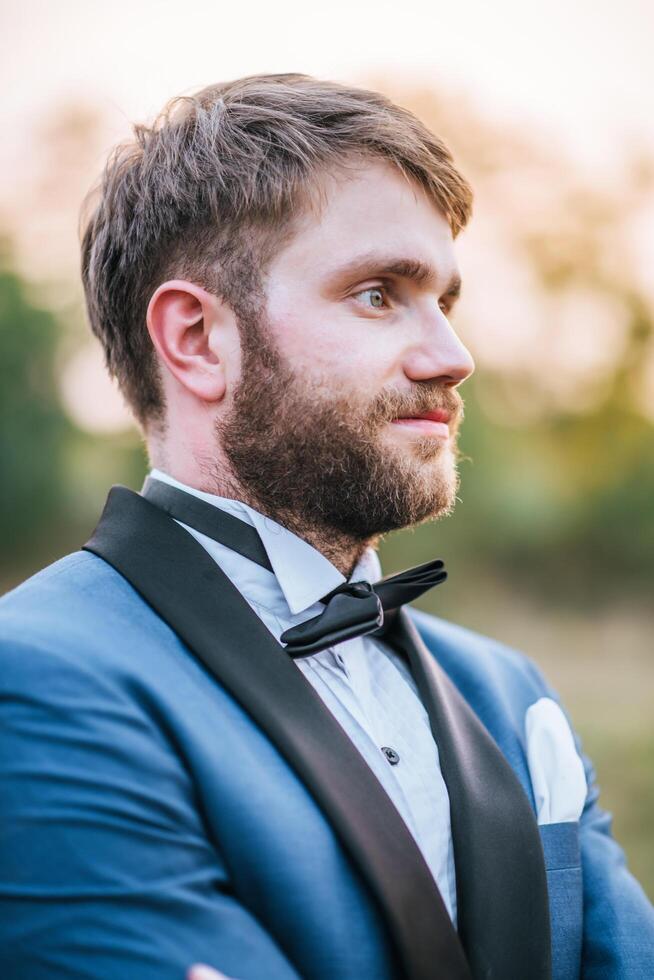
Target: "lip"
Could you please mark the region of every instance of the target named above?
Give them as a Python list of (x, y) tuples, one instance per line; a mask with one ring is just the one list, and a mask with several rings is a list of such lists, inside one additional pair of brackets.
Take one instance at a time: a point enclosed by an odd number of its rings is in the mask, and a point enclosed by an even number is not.
[(439, 409), (429, 412), (414, 416), (394, 419), (393, 424), (416, 430), (429, 435), (447, 439), (450, 435), (448, 424), (451, 415), (445, 410)]
[(450, 413), (444, 409), (435, 409), (435, 410), (402, 419), (396, 421), (428, 420), (428, 421), (449, 423), (450, 419)]

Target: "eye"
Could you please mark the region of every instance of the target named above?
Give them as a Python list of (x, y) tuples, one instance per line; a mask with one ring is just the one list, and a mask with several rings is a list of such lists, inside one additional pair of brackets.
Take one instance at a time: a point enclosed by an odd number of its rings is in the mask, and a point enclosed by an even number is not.
[(384, 287), (375, 286), (377, 287), (370, 287), (355, 294), (356, 298), (363, 298), (364, 304), (374, 309), (383, 309), (386, 305), (386, 299)]

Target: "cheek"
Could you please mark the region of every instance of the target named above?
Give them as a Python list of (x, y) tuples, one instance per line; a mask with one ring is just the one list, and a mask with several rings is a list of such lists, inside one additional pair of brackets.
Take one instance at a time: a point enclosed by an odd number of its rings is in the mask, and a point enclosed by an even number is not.
[(293, 308), (277, 308), (270, 311), (270, 328), (280, 352), (297, 374), (314, 382), (350, 390), (367, 391), (374, 395), (382, 388), (402, 378), (401, 358), (376, 324), (361, 322), (352, 323), (352, 317), (340, 316), (332, 310), (321, 310), (313, 314), (299, 315)]

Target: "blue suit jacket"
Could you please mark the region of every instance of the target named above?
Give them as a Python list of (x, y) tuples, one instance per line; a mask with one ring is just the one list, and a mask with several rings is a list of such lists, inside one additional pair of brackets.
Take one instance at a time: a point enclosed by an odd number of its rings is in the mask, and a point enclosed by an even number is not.
[[(280, 751), (273, 722), (258, 720), (199, 662), (192, 650), (120, 573), (97, 555), (84, 551), (61, 559), (0, 600), (0, 975), (6, 980), (55, 980), (72, 977), (108, 980), (182, 980), (189, 964), (203, 960), (239, 980), (384, 980), (404, 974), (382, 902), (370, 893), (364, 856), (358, 864), (317, 797), (309, 777)], [(648, 978), (654, 975), (654, 913), (642, 890), (626, 869), (623, 854), (610, 835), (610, 818), (599, 809), (592, 769), (586, 761), (589, 793), (581, 821), (541, 828), (551, 926), (552, 974), (555, 978)], [(529, 806), (534, 801), (525, 757), (524, 718), (530, 703), (553, 694), (530, 661), (496, 642), (432, 617), (411, 613), (431, 658), (485, 727), (522, 786)], [(362, 849), (376, 832), (374, 813), (360, 813)], [(504, 977), (481, 964), (474, 976)], [(261, 697), (275, 703), (274, 681)]]

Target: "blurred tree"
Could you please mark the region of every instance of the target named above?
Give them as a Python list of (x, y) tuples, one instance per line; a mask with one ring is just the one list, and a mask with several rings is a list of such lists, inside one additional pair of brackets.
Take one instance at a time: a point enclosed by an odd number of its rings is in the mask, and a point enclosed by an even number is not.
[(71, 428), (59, 405), (54, 367), (59, 325), (52, 313), (35, 305), (28, 296), (25, 284), (10, 267), (9, 250), (5, 243), (0, 259), (0, 536), (0, 574), (7, 575), (20, 554), (29, 555), (32, 550), (39, 550), (39, 539), (55, 532), (65, 497), (64, 453), (66, 440), (71, 437)]
[(95, 436), (77, 429), (63, 411), (58, 392), (59, 355), (65, 335), (57, 315), (33, 300), (28, 283), (13, 267), (7, 238), (0, 250), (0, 593), (49, 561), (80, 545), (94, 526), (107, 486), (116, 481), (138, 486), (146, 465), (136, 431)]

